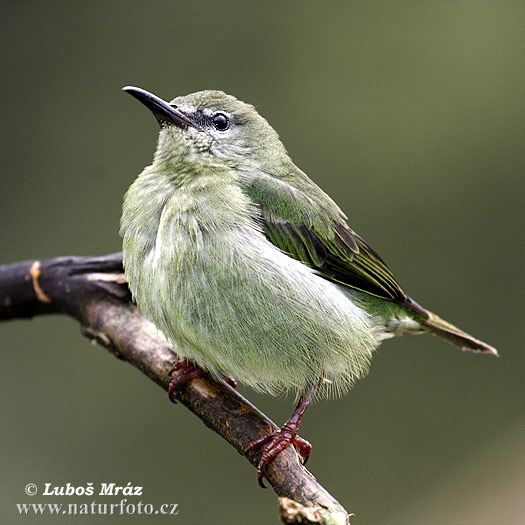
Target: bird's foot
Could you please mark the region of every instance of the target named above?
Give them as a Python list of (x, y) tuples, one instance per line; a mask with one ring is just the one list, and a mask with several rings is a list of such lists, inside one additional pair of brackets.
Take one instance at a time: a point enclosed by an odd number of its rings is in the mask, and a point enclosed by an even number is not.
[(257, 467), (257, 473), (259, 485), (263, 488), (266, 488), (263, 482), (263, 480), (266, 475), (266, 468), (268, 464), (276, 458), (278, 454), (282, 452), (292, 444), (296, 446), (304, 464), (306, 464), (311, 452), (312, 447), (310, 443), (297, 435), (297, 428), (292, 424), (287, 423), (278, 431), (272, 432), (253, 442), (247, 447), (246, 452), (253, 451), (264, 444), (263, 452)]
[[(169, 397), (172, 402), (176, 403), (175, 397), (190, 380), (198, 376), (204, 376), (211, 377), (207, 372), (203, 370), (190, 360), (186, 359), (182, 359), (174, 363), (168, 374), (170, 377), (175, 372), (180, 371), (175, 378), (172, 379), (169, 386)], [(235, 379), (229, 376), (224, 376), (223, 381), (236, 390), (237, 387), (237, 383)]]
[(194, 363), (186, 358), (175, 362), (170, 370), (168, 374), (171, 377), (173, 373), (179, 371), (176, 377), (172, 379), (169, 385), (169, 397), (172, 402), (176, 403), (175, 397), (190, 380), (200, 375), (206, 374), (205, 372)]

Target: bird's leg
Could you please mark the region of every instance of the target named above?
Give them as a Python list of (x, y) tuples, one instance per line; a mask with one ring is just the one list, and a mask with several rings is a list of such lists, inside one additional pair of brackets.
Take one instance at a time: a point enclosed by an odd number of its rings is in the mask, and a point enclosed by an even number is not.
[(279, 431), (272, 432), (253, 442), (247, 447), (246, 453), (264, 445), (263, 452), (257, 467), (258, 480), (261, 487), (266, 488), (262, 480), (266, 475), (266, 468), (269, 463), (274, 460), (277, 455), (293, 444), (296, 446), (304, 464), (307, 462), (312, 448), (309, 442), (303, 439), (297, 435), (303, 417), (310, 402), (319, 386), (322, 382), (322, 377), (319, 382), (314, 384), (307, 389), (300, 398), (298, 403), (292, 415), (286, 422)]
[(175, 396), (188, 381), (196, 377), (205, 373), (205, 372), (194, 363), (185, 358), (174, 363), (168, 374), (170, 376), (177, 371), (181, 372), (174, 378), (172, 379), (169, 385), (169, 397), (172, 402), (176, 403)]

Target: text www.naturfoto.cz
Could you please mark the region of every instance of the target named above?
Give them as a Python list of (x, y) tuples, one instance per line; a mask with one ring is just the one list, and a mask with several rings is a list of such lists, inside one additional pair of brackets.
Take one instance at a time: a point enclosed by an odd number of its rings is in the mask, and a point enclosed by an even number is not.
[(64, 504), (53, 503), (40, 504), (35, 503), (27, 504), (16, 504), (20, 515), (42, 515), (46, 514), (57, 515), (178, 515), (178, 504), (168, 503), (162, 504), (157, 508), (151, 504), (143, 504), (141, 500), (137, 503), (128, 503), (128, 499), (123, 499), (118, 503), (99, 503), (95, 502), (78, 504), (74, 503)]

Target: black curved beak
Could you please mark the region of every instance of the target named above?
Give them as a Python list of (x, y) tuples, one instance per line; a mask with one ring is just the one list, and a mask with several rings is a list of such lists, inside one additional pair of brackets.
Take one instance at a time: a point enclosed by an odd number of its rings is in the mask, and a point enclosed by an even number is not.
[(201, 128), (187, 116), (183, 113), (175, 106), (169, 104), (165, 101), (153, 94), (140, 88), (131, 86), (127, 86), (122, 89), (144, 104), (155, 116), (161, 128), (167, 125), (173, 124), (183, 129), (190, 127), (200, 130)]

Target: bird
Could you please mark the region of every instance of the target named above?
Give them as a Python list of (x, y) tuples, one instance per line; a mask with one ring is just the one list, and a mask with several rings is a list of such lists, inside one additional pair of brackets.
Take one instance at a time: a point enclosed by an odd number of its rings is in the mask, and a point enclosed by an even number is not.
[(175, 347), (180, 358), (172, 369), (181, 371), (169, 386), (173, 395), (197, 374), (206, 373), (219, 380), (232, 378), (260, 392), (276, 395), (290, 391), (296, 394), (297, 407), (279, 431), (270, 432), (247, 447), (246, 454), (262, 450), (256, 471), (261, 487), (270, 462), (289, 446), (294, 445), (305, 464), (312, 446), (297, 434), (305, 412), (314, 395), (343, 395), (367, 373), (373, 353), (384, 339), (405, 334), (431, 333), (461, 349), (498, 356), (497, 350), (426, 310), (404, 292), (379, 254), (349, 226), (347, 216), (327, 194), (294, 164), (277, 133), (253, 106), (219, 90), (204, 90), (167, 101), (143, 89), (127, 85), (123, 90), (148, 107), (161, 127), (153, 160), (132, 183), (124, 198), (120, 229), (124, 269), (131, 293), (140, 310)]

